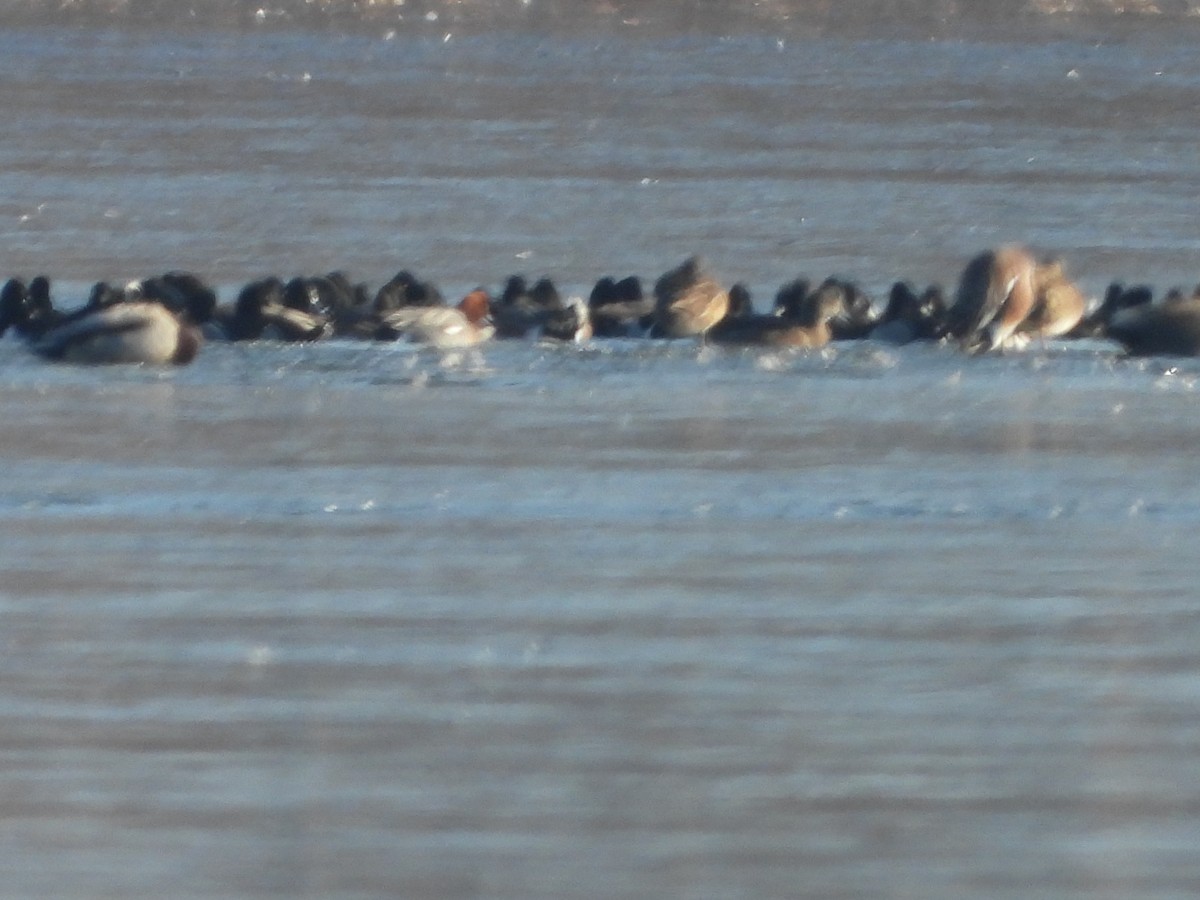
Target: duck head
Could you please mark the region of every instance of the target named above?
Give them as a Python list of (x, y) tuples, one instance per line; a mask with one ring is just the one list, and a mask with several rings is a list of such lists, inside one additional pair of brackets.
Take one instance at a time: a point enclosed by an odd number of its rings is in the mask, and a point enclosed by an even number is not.
[(11, 277), (0, 289), (0, 335), (4, 334), (9, 327), (21, 328), (29, 321), (29, 298), (27, 285), (20, 279)]
[(409, 307), (432, 307), (444, 305), (444, 297), (435, 285), (429, 282), (423, 282), (407, 270), (401, 270), (379, 289), (374, 298), (373, 305), (376, 312), (387, 312), (397, 309)]
[(801, 276), (781, 286), (774, 299), (773, 310), (774, 314), (798, 321), (803, 317), (803, 306), (811, 291), (811, 284), (808, 278)]
[(749, 289), (743, 282), (736, 282), (729, 290), (729, 306), (726, 315), (730, 318), (745, 317), (753, 314), (754, 310), (752, 297)]
[(126, 291), (114, 287), (106, 281), (99, 281), (92, 286), (84, 308), (91, 310), (103, 309), (126, 300)]
[(481, 288), (477, 288), (466, 295), (458, 304), (458, 308), (472, 325), (479, 326), (488, 320), (490, 312), (490, 299), (488, 293)]

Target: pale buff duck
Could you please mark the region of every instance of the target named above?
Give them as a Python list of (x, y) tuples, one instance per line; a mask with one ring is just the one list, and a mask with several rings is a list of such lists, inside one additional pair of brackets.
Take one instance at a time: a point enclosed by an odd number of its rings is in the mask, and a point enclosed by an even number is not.
[(654, 286), (655, 302), (655, 334), (660, 337), (673, 338), (702, 336), (726, 315), (729, 305), (728, 293), (707, 270), (702, 260), (694, 255), (660, 277)]
[(769, 315), (750, 313), (728, 315), (707, 332), (706, 339), (716, 344), (784, 348), (817, 349), (825, 346), (832, 338), (831, 321), (844, 311), (843, 298), (834, 291), (819, 293), (813, 303), (806, 306), (804, 311), (786, 315)]
[(1035, 302), (1031, 311), (1018, 326), (1016, 333), (1034, 340), (1048, 340), (1066, 335), (1079, 325), (1087, 310), (1087, 299), (1075, 284), (1068, 279), (1060, 261), (1052, 261), (1038, 266), (1034, 276), (1035, 292)]
[(949, 332), (969, 350), (987, 350), (1002, 347), (1033, 309), (1036, 296), (1035, 284), (1036, 260), (1025, 248), (1010, 245), (982, 253), (969, 262), (961, 275), (954, 303), (948, 311)]

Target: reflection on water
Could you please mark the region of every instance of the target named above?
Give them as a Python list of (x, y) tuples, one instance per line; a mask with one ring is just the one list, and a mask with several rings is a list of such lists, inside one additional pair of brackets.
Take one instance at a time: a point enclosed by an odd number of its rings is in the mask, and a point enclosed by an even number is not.
[[(401, 345), (212, 346), (183, 370), (53, 368), (0, 339), (0, 865), (11, 897), (648, 897), (1179, 898), (1195, 896), (1196, 614), (1190, 537), (1200, 515), (1194, 363), (1118, 359), (1109, 345), (1051, 346), (997, 358), (968, 358), (944, 348), (840, 345), (816, 354), (722, 352), (685, 343), (614, 342), (569, 349), (510, 342), (444, 358)], [(947, 283), (979, 247), (1016, 236), (1059, 252), (1094, 293), (1112, 279), (1194, 283), (1197, 59), (1186, 33), (1065, 31), (1030, 41), (875, 41), (749, 30), (718, 38), (704, 32), (422, 32), (10, 29), (0, 34), (0, 65), (11, 124), (0, 147), (0, 225), (6, 274), (49, 271), (63, 300), (81, 297), (90, 281), (189, 267), (232, 287), (257, 276), (343, 269), (375, 283), (406, 266), (456, 292), (524, 270), (581, 291), (602, 274), (654, 276), (695, 250), (754, 287), (761, 305), (796, 272), (856, 275), (878, 296), (896, 276)]]

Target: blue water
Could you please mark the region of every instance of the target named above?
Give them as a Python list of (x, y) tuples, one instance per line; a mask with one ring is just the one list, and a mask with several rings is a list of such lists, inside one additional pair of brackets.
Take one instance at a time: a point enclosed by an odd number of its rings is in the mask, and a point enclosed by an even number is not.
[[(1194, 597), (1199, 365), (1187, 360), (1126, 360), (1105, 342), (1063, 343), (985, 359), (938, 347), (838, 344), (814, 353), (727, 352), (683, 342), (501, 343), (447, 356), (399, 344), (211, 345), (183, 370), (51, 367), (8, 336), (0, 341), (0, 889), (4, 897), (524, 897), (1189, 898), (1195, 895), (1200, 609)], [(50, 272), (64, 303), (81, 299), (89, 282), (191, 267), (231, 291), (253, 276), (345, 269), (374, 283), (407, 266), (454, 293), (524, 270), (581, 291), (602, 274), (656, 276), (691, 251), (705, 252), (725, 279), (748, 279), (760, 304), (797, 272), (851, 274), (879, 295), (896, 276), (951, 284), (967, 255), (1002, 238), (1057, 252), (1093, 294), (1111, 280), (1194, 283), (1197, 65), (1186, 32), (1045, 34), (1040, 40), (863, 41), (774, 35), (504, 34), (459, 36), (37, 28), (0, 35), (0, 67), (13, 120), (0, 147), (0, 230), (7, 273)]]
[(897, 277), (952, 283), (965, 258), (996, 241), (1019, 240), (1064, 256), (1072, 273), (1097, 295), (1112, 278), (1166, 285), (1194, 282), (1195, 131), (1191, 123), (1199, 67), (1187, 32), (1025, 43), (786, 39), (751, 33), (732, 38), (503, 35), (340, 36), (305, 32), (142, 32), (34, 29), (0, 35), (10, 123), (0, 158), (0, 216), (8, 271), (82, 281), (138, 277), (176, 265), (231, 285), (267, 274), (341, 269), (376, 285), (404, 266), (456, 289), (498, 284), (510, 272), (548, 273), (570, 287), (588, 286), (603, 274), (655, 276), (691, 252), (705, 252), (725, 278), (750, 282), (762, 304), (786, 279), (842, 272), (881, 292)]

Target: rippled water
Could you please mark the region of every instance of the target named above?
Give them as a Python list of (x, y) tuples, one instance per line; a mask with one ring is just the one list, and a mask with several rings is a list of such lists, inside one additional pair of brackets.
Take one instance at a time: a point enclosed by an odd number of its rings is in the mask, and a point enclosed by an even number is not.
[[(8, 897), (1195, 897), (1200, 613), (1191, 554), (1200, 511), (1194, 362), (1120, 359), (1106, 343), (1058, 344), (997, 358), (967, 358), (945, 348), (841, 344), (821, 353), (730, 353), (683, 343), (610, 342), (562, 349), (517, 341), (444, 357), (401, 345), (209, 346), (181, 370), (50, 368), (9, 338), (0, 340), (0, 895)], [(1187, 31), (1122, 27), (1119, 39), (1060, 29), (1032, 40), (855, 41), (769, 32), (416, 34), (36, 29), (0, 34), (0, 67), (10, 119), (0, 150), (0, 234), (5, 274), (49, 271), (70, 300), (90, 282), (188, 266), (232, 288), (250, 277), (343, 268), (374, 283), (406, 265), (454, 292), (519, 271), (549, 274), (578, 291), (604, 273), (653, 276), (699, 250), (727, 277), (748, 279), (762, 304), (784, 279), (841, 270), (880, 292), (897, 276), (951, 282), (967, 254), (1003, 238), (1058, 251), (1093, 292), (1112, 279), (1194, 283), (1199, 66)]]

